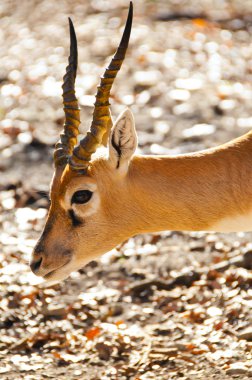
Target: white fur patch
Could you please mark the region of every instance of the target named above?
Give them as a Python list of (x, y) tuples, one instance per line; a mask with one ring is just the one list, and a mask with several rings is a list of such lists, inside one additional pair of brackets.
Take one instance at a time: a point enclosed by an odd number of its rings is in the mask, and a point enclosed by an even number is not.
[(251, 211), (247, 213), (248, 214), (233, 216), (235, 217), (228, 217), (221, 220), (209, 228), (209, 231), (222, 232), (248, 232), (252, 231), (252, 211)]
[(94, 192), (90, 201), (86, 203), (88, 204), (73, 204), (72, 207), (77, 216), (83, 217), (87, 217), (92, 215), (98, 210), (100, 203), (100, 198), (98, 194), (98, 192)]
[(92, 161), (98, 159), (102, 157), (107, 158), (108, 158), (108, 148), (104, 146), (99, 146), (101, 147), (98, 147), (96, 151), (92, 155)]

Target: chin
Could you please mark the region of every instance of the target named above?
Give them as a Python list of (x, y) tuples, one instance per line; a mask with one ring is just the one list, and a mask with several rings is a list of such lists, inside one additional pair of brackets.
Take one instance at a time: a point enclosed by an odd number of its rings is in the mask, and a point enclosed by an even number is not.
[(43, 277), (44, 281), (49, 284), (53, 283), (57, 283), (66, 279), (71, 273), (73, 271), (79, 269), (79, 268), (76, 269), (76, 266), (72, 265), (74, 264), (71, 260), (69, 263), (62, 267), (58, 269), (56, 269), (47, 274)]
[(64, 266), (54, 270), (43, 277), (45, 286), (49, 286), (55, 284), (56, 284), (68, 278), (71, 273), (80, 269), (86, 265), (89, 261), (81, 262), (83, 263), (77, 262), (73, 259), (71, 261)]
[(71, 272), (63, 272), (59, 270), (56, 270), (49, 274), (43, 277), (45, 285), (46, 284), (51, 285), (53, 283), (58, 283), (64, 280), (69, 276)]

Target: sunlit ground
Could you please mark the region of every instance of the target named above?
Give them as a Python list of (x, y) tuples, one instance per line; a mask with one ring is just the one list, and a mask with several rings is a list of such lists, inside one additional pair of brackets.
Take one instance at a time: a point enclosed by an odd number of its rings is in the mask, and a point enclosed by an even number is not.
[[(116, 379), (142, 380), (187, 379), (228, 379), (232, 377), (247, 379), (251, 376), (252, 347), (251, 314), (252, 299), (251, 254), (251, 233), (230, 234), (165, 232), (151, 236), (137, 236), (82, 270), (71, 274), (69, 279), (58, 285), (47, 287), (31, 273), (28, 263), (33, 248), (42, 230), (48, 206), (47, 194), (53, 170), (52, 153), (63, 124), (61, 86), (68, 55), (68, 15), (74, 20), (79, 43), (79, 64), (76, 90), (81, 108), (83, 133), (89, 126), (98, 79), (118, 44), (127, 12), (128, 1), (62, 1), (58, 3), (45, 0), (38, 2), (3, 1), (0, 5), (0, 119), (1, 180), (0, 185), (0, 377), (5, 380), (50, 378), (99, 380)], [(125, 62), (113, 88), (111, 107), (115, 119), (127, 105), (135, 115), (140, 154), (176, 154), (208, 148), (227, 141), (252, 129), (251, 101), (252, 87), (251, 1), (232, 1), (146, 1), (134, 1), (135, 13), (130, 45)]]

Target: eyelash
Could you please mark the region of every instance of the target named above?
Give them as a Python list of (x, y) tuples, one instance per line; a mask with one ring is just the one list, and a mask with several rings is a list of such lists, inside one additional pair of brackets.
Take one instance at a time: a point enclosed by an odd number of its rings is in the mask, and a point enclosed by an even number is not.
[(72, 209), (68, 211), (68, 213), (74, 227), (76, 227), (82, 225), (82, 223), (83, 223), (81, 219), (77, 217)]

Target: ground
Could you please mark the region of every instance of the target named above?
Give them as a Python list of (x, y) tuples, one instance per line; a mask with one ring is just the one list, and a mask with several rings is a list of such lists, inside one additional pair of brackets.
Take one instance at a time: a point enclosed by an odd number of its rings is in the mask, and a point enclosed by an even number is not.
[[(93, 98), (99, 77), (118, 43), (127, 12), (128, 0), (67, 1), (7, 1), (0, 3), (0, 61), (0, 151), (0, 211), (0, 376), (2, 380), (37, 379), (131, 380), (206, 379), (252, 378), (252, 272), (252, 258), (251, 233), (230, 234), (169, 232), (134, 237), (100, 259), (77, 272), (61, 284), (46, 289), (30, 271), (28, 263), (32, 249), (42, 229), (48, 206), (48, 189), (53, 170), (52, 153), (63, 123), (60, 89), (68, 54), (68, 34), (67, 17), (72, 16), (79, 41), (79, 62), (77, 90), (82, 116), (82, 132), (88, 128), (91, 120)], [(134, 1), (135, 13), (131, 41), (125, 62), (113, 89), (111, 108), (115, 118), (127, 105), (134, 113), (139, 141), (139, 152), (145, 154), (174, 154), (194, 151), (215, 146), (249, 131), (252, 127), (251, 105), (252, 93), (252, 20), (251, 1), (184, 0), (156, 1)]]

